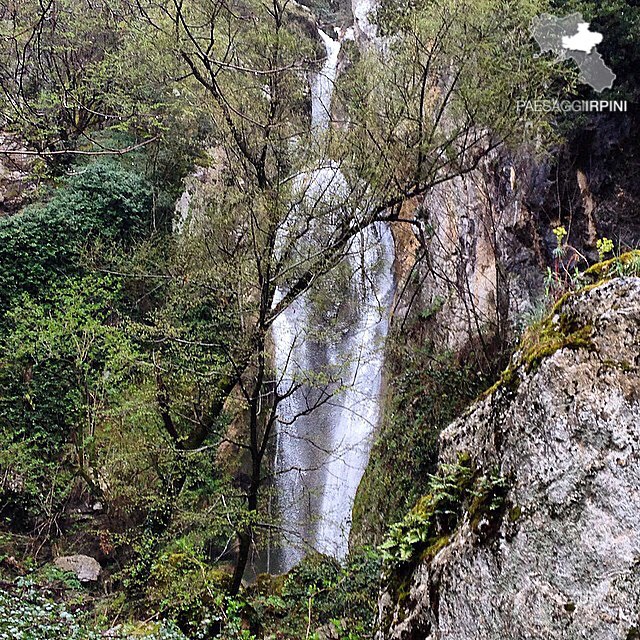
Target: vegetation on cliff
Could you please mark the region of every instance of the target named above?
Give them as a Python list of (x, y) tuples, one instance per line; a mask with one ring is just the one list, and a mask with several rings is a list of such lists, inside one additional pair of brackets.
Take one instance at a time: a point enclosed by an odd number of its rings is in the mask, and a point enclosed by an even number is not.
[[(543, 632), (552, 637), (587, 634), (586, 628), (603, 635), (634, 634), (637, 602), (636, 565), (628, 550), (638, 546), (635, 460), (638, 425), (637, 358), (640, 345), (637, 328), (640, 311), (640, 279), (634, 271), (630, 276), (615, 277), (567, 294), (540, 325), (532, 327), (516, 353), (512, 367), (519, 379), (517, 387), (498, 386), (446, 428), (441, 437), (440, 466), (431, 490), (400, 523), (392, 527), (385, 545), (387, 571), (381, 601), (382, 637), (509, 637), (524, 639)], [(569, 326), (574, 334), (588, 328), (589, 343), (549, 338), (549, 323)], [(620, 619), (603, 616), (613, 598)], [(607, 570), (615, 565), (618, 579), (611, 584)], [(530, 576), (536, 575), (535, 588), (529, 592)], [(528, 354), (534, 357), (533, 365), (526, 362)], [(614, 545), (610, 531), (618, 533)]]

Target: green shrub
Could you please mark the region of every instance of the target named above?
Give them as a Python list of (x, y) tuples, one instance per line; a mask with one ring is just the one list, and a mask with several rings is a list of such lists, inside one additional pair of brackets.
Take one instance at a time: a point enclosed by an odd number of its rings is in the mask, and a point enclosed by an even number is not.
[(214, 631), (220, 631), (223, 625), (228, 604), (225, 599), (229, 581), (229, 575), (208, 565), (201, 554), (189, 545), (166, 551), (159, 556), (151, 568), (147, 590), (147, 601), (165, 617), (175, 620), (181, 628), (191, 636), (206, 637)]
[[(20, 578), (13, 583), (4, 585), (0, 593), (0, 640), (98, 640), (103, 636), (95, 628), (83, 622), (81, 612), (77, 612), (70, 606), (56, 600), (52, 591), (37, 584), (32, 579)], [(118, 629), (118, 637), (124, 640), (132, 640), (136, 638), (151, 640), (187, 640), (173, 625), (156, 623), (151, 625), (124, 625)]]
[(0, 342), (0, 518), (10, 520), (14, 528), (26, 528), (33, 519), (52, 516), (63, 504), (72, 487), (72, 478), (79, 473), (91, 484), (91, 459), (96, 427), (105, 417), (110, 402), (126, 384), (135, 359), (135, 351), (119, 325), (115, 307), (118, 299), (117, 284), (109, 278), (87, 277), (68, 281), (65, 285), (52, 287), (49, 304), (43, 304), (26, 295), (21, 298), (20, 305), (4, 316), (9, 329)]
[(142, 234), (151, 211), (151, 195), (149, 187), (142, 178), (113, 163), (94, 163), (87, 166), (57, 189), (48, 203), (32, 205), (16, 215), (0, 218), (0, 313), (7, 310), (21, 294), (39, 295), (65, 276), (80, 271), (84, 251), (99, 242), (111, 245), (126, 246)]
[(374, 637), (381, 564), (380, 556), (374, 549), (366, 548), (349, 557), (343, 567), (334, 559), (318, 554), (308, 556), (285, 576), (263, 576), (247, 591), (247, 597), (259, 616), (266, 637), (273, 635), (278, 638), (296, 640), (311, 631), (310, 639), (317, 637), (312, 633), (318, 628), (331, 625), (340, 640), (362, 640)]

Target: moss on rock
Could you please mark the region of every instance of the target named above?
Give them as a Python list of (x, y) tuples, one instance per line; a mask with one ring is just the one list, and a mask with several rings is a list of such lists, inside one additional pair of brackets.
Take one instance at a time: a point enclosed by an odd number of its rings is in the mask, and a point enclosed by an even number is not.
[(440, 473), (431, 477), (430, 492), (421, 498), (403, 520), (392, 526), (386, 540), (381, 546), (385, 569), (391, 577), (395, 573), (404, 574), (406, 569), (420, 562), (429, 561), (448, 544), (453, 534), (462, 522), (468, 522), (472, 531), (482, 539), (486, 539), (490, 533), (495, 533), (499, 528), (505, 512), (507, 484), (497, 471), (485, 473), (478, 469), (468, 454), (462, 454), (455, 465), (442, 464), (440, 468)]
[(482, 399), (490, 396), (500, 388), (514, 390), (518, 387), (522, 373), (530, 373), (536, 370), (542, 361), (562, 349), (591, 349), (593, 346), (591, 338), (593, 329), (590, 324), (580, 324), (576, 318), (566, 311), (567, 303), (585, 289), (565, 294), (554, 306), (545, 319), (527, 329), (524, 334), (510, 365), (505, 369), (496, 383), (482, 394)]
[(587, 282), (598, 283), (617, 277), (623, 277), (627, 276), (636, 277), (640, 276), (640, 250), (634, 250), (608, 260), (595, 264), (584, 272), (583, 277)]

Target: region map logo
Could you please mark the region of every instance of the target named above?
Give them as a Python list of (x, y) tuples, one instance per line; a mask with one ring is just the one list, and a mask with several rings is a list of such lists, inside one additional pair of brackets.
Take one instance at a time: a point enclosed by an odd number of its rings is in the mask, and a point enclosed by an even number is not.
[(580, 78), (582, 82), (589, 85), (598, 93), (613, 87), (616, 76), (608, 66), (596, 48), (603, 40), (603, 34), (590, 30), (590, 23), (586, 22), (581, 13), (574, 13), (564, 17), (558, 17), (548, 14), (543, 14), (533, 19), (531, 26), (531, 34), (538, 44), (542, 53), (550, 52), (554, 53), (559, 61), (571, 59), (575, 62), (580, 71)]

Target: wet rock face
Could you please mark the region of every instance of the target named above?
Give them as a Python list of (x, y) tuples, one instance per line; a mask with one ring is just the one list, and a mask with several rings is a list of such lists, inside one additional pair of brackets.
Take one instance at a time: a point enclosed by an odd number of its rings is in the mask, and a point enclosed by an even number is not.
[(489, 538), (479, 539), (466, 516), (447, 545), (429, 562), (418, 563), (404, 580), (403, 596), (399, 599), (397, 590), (389, 589), (380, 597), (380, 640), (490, 640), (548, 638), (626, 639), (639, 637), (640, 625), (640, 381), (640, 278), (617, 279), (571, 297), (557, 312), (551, 323), (586, 332), (589, 341), (561, 346), (533, 365), (524, 352), (514, 357), (515, 376), (447, 428), (441, 436), (441, 462), (454, 462), (463, 453), (470, 453), (479, 469), (499, 472), (508, 482), (507, 508), (500, 528)]

